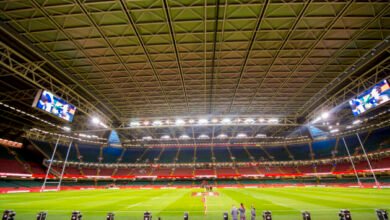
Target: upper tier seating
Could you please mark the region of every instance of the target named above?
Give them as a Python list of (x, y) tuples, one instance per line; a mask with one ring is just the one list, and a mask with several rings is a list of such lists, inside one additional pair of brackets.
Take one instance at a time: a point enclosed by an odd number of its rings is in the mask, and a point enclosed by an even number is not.
[(248, 154), (244, 148), (242, 147), (231, 147), (230, 150), (232, 154), (232, 155), (235, 159), (235, 161), (240, 162), (250, 162), (251, 160)]
[(161, 150), (162, 152), (162, 148), (147, 148), (140, 160), (141, 162), (146, 163), (151, 163), (155, 161), (155, 159), (158, 159), (158, 155), (159, 157)]
[(211, 148), (207, 147), (197, 147), (196, 152), (196, 162), (200, 163), (205, 162), (209, 162), (213, 161), (211, 159), (212, 157)]
[(228, 147), (214, 147), (214, 155), (216, 162), (232, 162), (231, 157), (227, 148)]
[(288, 149), (293, 156), (295, 160), (311, 160), (310, 151), (310, 149), (309, 144), (305, 143), (303, 144), (296, 144), (290, 145), (289, 144)]
[(133, 163), (137, 162), (145, 151), (145, 149), (143, 148), (129, 148), (125, 149), (125, 152), (122, 158), (121, 163)]
[(110, 147), (104, 147), (103, 150), (103, 163), (116, 163), (118, 160), (122, 152), (122, 148)]
[(175, 158), (178, 151), (178, 148), (165, 148), (163, 152), (160, 157), (159, 162), (160, 163), (171, 163), (175, 162)]
[(326, 140), (314, 142), (312, 144), (312, 148), (316, 159), (332, 158), (332, 153), (334, 150), (336, 144), (336, 140), (334, 139), (330, 139), (332, 140)]
[(270, 161), (270, 159), (264, 151), (259, 147), (247, 147), (248, 152), (253, 156), (256, 161)]
[(80, 144), (78, 144), (78, 148), (81, 156), (82, 156), (82, 161), (85, 162), (91, 162), (95, 163), (99, 161), (100, 150), (100, 146), (96, 145)]
[(194, 159), (194, 148), (188, 147), (181, 147), (180, 150), (179, 154), (178, 163), (192, 163)]
[(264, 148), (273, 158), (274, 160), (279, 161), (284, 161), (291, 160), (288, 153), (284, 147), (282, 146), (277, 146), (275, 147), (271, 146), (273, 147), (268, 147)]
[(0, 159), (0, 172), (5, 173), (15, 173), (26, 174), (28, 173), (24, 167), (19, 162), (14, 159)]

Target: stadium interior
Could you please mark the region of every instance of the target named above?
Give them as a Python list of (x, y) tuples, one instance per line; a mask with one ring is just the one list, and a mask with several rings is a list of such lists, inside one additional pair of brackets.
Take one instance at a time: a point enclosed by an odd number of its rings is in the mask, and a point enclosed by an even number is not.
[[(22, 219), (30, 219), (45, 208), (34, 203), (34, 199), (54, 193), (78, 192), (86, 196), (82, 190), (98, 193), (122, 191), (144, 196), (144, 190), (155, 190), (156, 199), (170, 190), (189, 195), (210, 190), (222, 199), (234, 190), (248, 196), (251, 190), (260, 190), (275, 199), (279, 189), (292, 188), (296, 189), (319, 188), (319, 198), (327, 193), (323, 190), (354, 189), (353, 194), (372, 192), (373, 205), (381, 206), (374, 216), (374, 208), (356, 201), (331, 207), (338, 210), (349, 208), (358, 213), (353, 218), (386, 220), (381, 209), (390, 209), (390, 197), (380, 198), (380, 194), (387, 195), (390, 185), (390, 5), (388, 0), (346, 0), (338, 1), (316, 0), (135, 0), (0, 0), (0, 188), (0, 211), (17, 208), (23, 197), (13, 199), (7, 194), (36, 195), (26, 206), (35, 210), (21, 210)], [(222, 210), (230, 210), (231, 202), (225, 207), (212, 207), (221, 202), (202, 194), (201, 208), (189, 203), (183, 209), (176, 207), (158, 213), (162, 219), (183, 219), (182, 212), (188, 210), (191, 219), (223, 219)], [(147, 210), (140, 207), (129, 213), (119, 213), (118, 219), (127, 215), (139, 220), (145, 211), (157, 212), (152, 206)], [(65, 214), (58, 214), (54, 219), (67, 219), (78, 207), (73, 207)], [(287, 211), (276, 219), (293, 219)], [(10, 210), (5, 216), (2, 220), (14, 220)], [(87, 214), (87, 219), (102, 219), (105, 213), (99, 217)], [(314, 211), (318, 219), (332, 219)], [(344, 212), (340, 211), (339, 219), (349, 220)], [(258, 207), (257, 219), (261, 218), (262, 207)], [(294, 208), (303, 212), (304, 206)], [(262, 219), (269, 219), (264, 211)], [(45, 212), (40, 219), (47, 219)]]

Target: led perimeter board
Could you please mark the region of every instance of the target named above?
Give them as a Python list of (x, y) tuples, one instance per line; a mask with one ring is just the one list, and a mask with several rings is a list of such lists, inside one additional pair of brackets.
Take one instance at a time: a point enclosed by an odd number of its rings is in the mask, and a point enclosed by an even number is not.
[(349, 103), (352, 109), (354, 116), (357, 116), (367, 111), (385, 103), (389, 101), (390, 99), (390, 87), (387, 81), (388, 80), (383, 80), (377, 84), (370, 89), (369, 89), (362, 93), (358, 96), (349, 101)]
[(61, 98), (56, 96), (50, 92), (45, 90), (40, 90), (37, 94), (33, 104), (33, 107), (35, 107), (58, 117), (68, 122), (72, 122), (76, 111), (76, 107)]

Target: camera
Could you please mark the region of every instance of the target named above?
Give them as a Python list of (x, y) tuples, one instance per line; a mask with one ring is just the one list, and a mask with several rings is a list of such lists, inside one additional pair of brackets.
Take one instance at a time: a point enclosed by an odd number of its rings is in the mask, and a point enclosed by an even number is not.
[(189, 220), (189, 216), (188, 212), (185, 212), (184, 214), (184, 218), (183, 219), (185, 220)]
[(303, 220), (311, 220), (311, 214), (307, 211), (303, 211), (302, 214)]
[(377, 217), (378, 220), (386, 220), (390, 219), (388, 217), (388, 212), (385, 210), (381, 209), (377, 209), (376, 211)]
[(152, 214), (150, 212), (146, 211), (144, 214), (144, 220), (152, 220)]
[(108, 213), (106, 219), (107, 220), (114, 220), (114, 215), (115, 217), (114, 213)]
[(3, 213), (3, 215), (2, 220), (14, 220), (15, 215), (16, 217), (16, 212), (15, 212), (11, 210), (5, 210)]
[(349, 210), (343, 209), (344, 210), (340, 210), (339, 214), (340, 220), (352, 220), (351, 212)]
[(271, 211), (264, 211), (262, 217), (263, 215), (263, 220), (272, 220), (272, 215)]
[(71, 220), (81, 220), (82, 219), (82, 215), (80, 211), (73, 211), (72, 213)]
[(40, 220), (46, 220), (47, 214), (46, 212), (40, 212), (37, 214), (37, 218), (35, 219)]
[(227, 212), (223, 213), (223, 220), (228, 220), (229, 219), (228, 215), (229, 216)]

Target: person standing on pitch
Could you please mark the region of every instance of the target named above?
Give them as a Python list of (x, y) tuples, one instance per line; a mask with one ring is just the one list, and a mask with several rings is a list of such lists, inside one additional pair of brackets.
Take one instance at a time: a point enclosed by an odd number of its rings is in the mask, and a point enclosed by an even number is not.
[(240, 220), (246, 220), (245, 211), (246, 211), (244, 206), (242, 202), (240, 205), (239, 211), (240, 213)]
[(237, 209), (233, 204), (231, 212), (232, 218), (232, 220), (238, 220), (238, 210)]
[(254, 207), (253, 206), (252, 204), (251, 209), (251, 220), (255, 220), (256, 218), (256, 211)]

